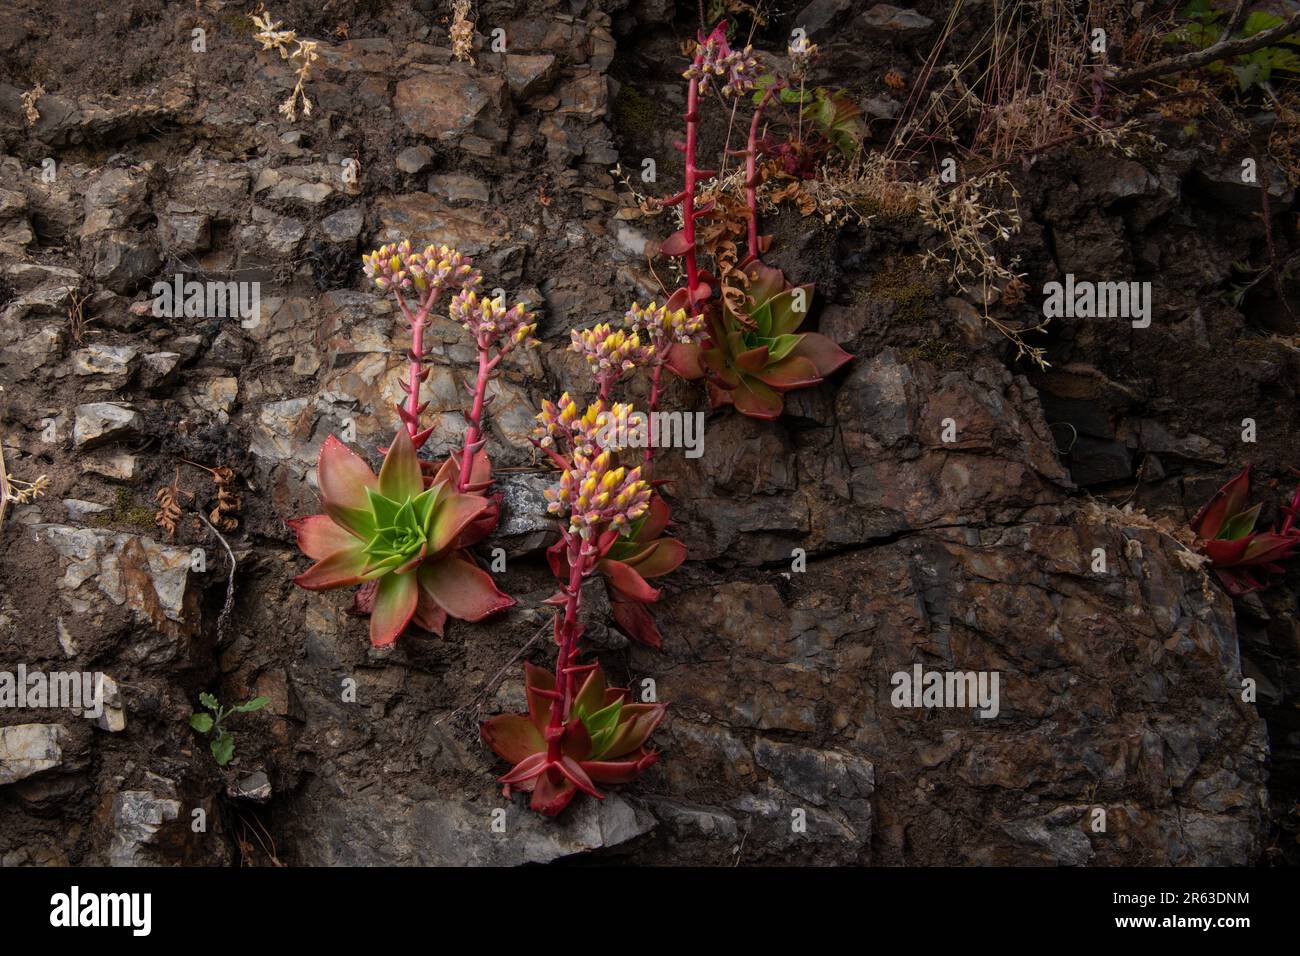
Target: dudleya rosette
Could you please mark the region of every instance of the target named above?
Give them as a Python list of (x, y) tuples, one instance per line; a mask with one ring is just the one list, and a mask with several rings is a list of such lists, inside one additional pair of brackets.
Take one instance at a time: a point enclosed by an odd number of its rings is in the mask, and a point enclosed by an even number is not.
[(324, 513), (290, 521), (302, 551), (317, 562), (294, 581), (310, 591), (369, 584), (374, 586), (370, 625), (371, 642), (377, 646), (391, 645), (411, 623), (440, 636), (447, 616), (474, 622), (515, 603), (496, 587), (491, 576), (458, 551), (461, 536), (490, 506), (489, 498), (456, 492), (452, 481), (436, 480), (427, 486), (409, 433), (399, 428), (377, 477), (363, 460), (331, 435), (321, 448), (317, 474)]

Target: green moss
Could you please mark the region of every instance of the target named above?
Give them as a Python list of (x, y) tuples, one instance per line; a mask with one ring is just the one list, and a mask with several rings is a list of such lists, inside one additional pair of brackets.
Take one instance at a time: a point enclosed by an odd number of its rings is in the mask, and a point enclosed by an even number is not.
[(217, 18), (224, 25), (237, 35), (250, 37), (256, 32), (256, 28), (249, 17), (241, 14), (219, 14)]
[(919, 219), (919, 212), (914, 204), (899, 202), (882, 202), (879, 197), (867, 196), (853, 201), (854, 209), (860, 215), (877, 223), (886, 224), (902, 225)]
[(906, 324), (918, 324), (923, 320), (934, 301), (934, 294), (918, 259), (908, 258), (892, 264), (873, 278), (867, 293), (870, 299), (890, 301), (894, 304), (893, 317)]
[(613, 105), (615, 122), (618, 129), (634, 136), (649, 135), (654, 132), (658, 124), (658, 112), (654, 102), (630, 84), (625, 83), (620, 86)]
[(950, 341), (939, 339), (927, 338), (917, 345), (905, 351), (905, 357), (909, 362), (920, 360), (944, 370), (951, 370), (959, 367), (964, 364), (964, 352)]
[(87, 521), (90, 526), (99, 527), (126, 526), (134, 530), (147, 532), (154, 528), (156, 511), (150, 507), (137, 503), (134, 495), (130, 489), (119, 486), (115, 491), (112, 510), (91, 516)]

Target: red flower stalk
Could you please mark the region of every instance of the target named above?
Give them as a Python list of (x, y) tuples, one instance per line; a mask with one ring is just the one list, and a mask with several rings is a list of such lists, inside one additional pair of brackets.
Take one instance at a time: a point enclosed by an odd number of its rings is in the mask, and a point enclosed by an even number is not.
[[(656, 495), (651, 498), (649, 510), (623, 534), (605, 542), (603, 549), (595, 557), (593, 569), (604, 577), (614, 619), (618, 629), (633, 640), (656, 649), (662, 648), (662, 637), (646, 606), (658, 600), (661, 593), (646, 581), (669, 574), (682, 564), (688, 554), (685, 547), (679, 540), (662, 536), (670, 521), (671, 510), (662, 497)], [(547, 558), (553, 573), (563, 581), (570, 573), (567, 544), (562, 539), (547, 550)]]
[(1286, 571), (1279, 563), (1293, 556), (1300, 547), (1300, 530), (1294, 526), (1300, 507), (1300, 485), (1288, 504), (1281, 507), (1282, 521), (1271, 531), (1261, 532), (1254, 530), (1261, 506), (1247, 507), (1249, 492), (1249, 466), (1221, 488), (1193, 519), (1190, 526), (1198, 538), (1198, 547), (1210, 560), (1212, 569), (1230, 594), (1235, 597), (1266, 588), (1267, 581), (1261, 581), (1255, 574), (1278, 575)]
[(746, 177), (745, 184), (748, 213), (748, 252), (746, 258), (739, 264), (742, 268), (757, 259), (760, 254), (767, 251), (771, 243), (771, 235), (758, 236), (757, 188), (759, 181), (757, 170), (757, 157), (759, 150), (758, 134), (763, 112), (772, 95), (780, 88), (780, 83), (772, 83), (764, 91), (759, 98), (752, 115), (745, 154), (746, 160)]
[(688, 81), (687, 110), (685, 116), (686, 140), (675, 145), (684, 153), (685, 165), (684, 190), (662, 202), (666, 206), (682, 204), (683, 228), (669, 236), (661, 245), (661, 252), (668, 256), (683, 257), (687, 274), (685, 305), (691, 315), (700, 314), (712, 292), (711, 278), (699, 269), (696, 246), (696, 223), (698, 216), (709, 211), (711, 205), (696, 207), (698, 184), (717, 175), (717, 170), (703, 169), (697, 165), (697, 153), (700, 95), (714, 77), (728, 76), (728, 82), (723, 88), (724, 93), (741, 93), (752, 86), (757, 66), (749, 51), (733, 52), (726, 41), (725, 21), (719, 23), (707, 37), (701, 31), (691, 66), (683, 75)]
[[(409, 239), (396, 244), (386, 245), (363, 257), (364, 271), (381, 290), (392, 291), (411, 329), (412, 343), (408, 355), (410, 365), (407, 379), (399, 384), (407, 396), (405, 403), (397, 406), (398, 413), (417, 449), (423, 446), (432, 429), (421, 431), (418, 426), (419, 416), (428, 406), (420, 401), (420, 386), (428, 377), (423, 346), (423, 336), (429, 313), (444, 290), (452, 286), (471, 289), (481, 285), (482, 275), (472, 267), (472, 261), (448, 246), (435, 247), (431, 245), (420, 252), (413, 251)], [(415, 309), (409, 306), (405, 295), (415, 295)]]
[(518, 344), (531, 345), (539, 344), (533, 335), (536, 329), (535, 317), (519, 303), (507, 310), (501, 300), (479, 297), (474, 288), (464, 288), (451, 302), (449, 313), (452, 320), (460, 323), (474, 338), (478, 354), (478, 368), (471, 409), (467, 417), (468, 428), (460, 458), (458, 489), (464, 491), (473, 483), (473, 457), (483, 448), (482, 415), (490, 401), (485, 398), (488, 381), (506, 353)]

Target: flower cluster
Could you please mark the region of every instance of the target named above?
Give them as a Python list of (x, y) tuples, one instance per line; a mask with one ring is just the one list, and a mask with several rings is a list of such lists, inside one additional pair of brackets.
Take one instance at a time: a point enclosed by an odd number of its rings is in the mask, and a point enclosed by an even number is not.
[(588, 406), (585, 413), (578, 415), (578, 406), (566, 391), (556, 403), (544, 399), (541, 411), (535, 417), (538, 423), (534, 428), (533, 435), (538, 445), (545, 449), (563, 448), (574, 454), (593, 456), (604, 449), (620, 450), (625, 446), (617, 442), (613, 436), (626, 434), (626, 423), (635, 414), (632, 405), (624, 403), (607, 404), (602, 400)]
[(382, 290), (408, 290), (413, 288), (435, 299), (446, 287), (453, 286), (473, 290), (482, 284), (482, 275), (472, 266), (472, 260), (451, 247), (427, 245), (423, 251), (413, 251), (410, 240), (403, 240), (399, 243), (385, 245), (363, 257), (363, 271)]
[(655, 358), (655, 347), (653, 343), (643, 343), (636, 331), (612, 330), (608, 323), (602, 323), (589, 330), (574, 330), (571, 334), (571, 349), (585, 357), (593, 375), (605, 390), (624, 373), (630, 371), (637, 366), (649, 364)]
[(752, 45), (748, 45), (742, 50), (733, 50), (727, 42), (724, 26), (720, 24), (709, 36), (700, 43), (695, 60), (682, 76), (687, 80), (698, 79), (700, 90), (704, 92), (712, 79), (725, 77), (726, 81), (720, 90), (723, 96), (740, 96), (752, 91), (762, 66), (753, 54)]
[(819, 55), (819, 50), (816, 44), (811, 42), (804, 33), (789, 43), (787, 51), (791, 62), (791, 76), (795, 79), (802, 80), (806, 75), (812, 63)]
[(615, 466), (612, 450), (606, 449), (593, 456), (574, 451), (571, 465), (562, 472), (559, 486), (545, 490), (549, 514), (570, 516), (569, 532), (586, 541), (594, 541), (608, 530), (622, 533), (644, 514), (649, 506), (652, 491), (649, 483), (641, 479), (640, 467), (629, 470), (621, 466)]
[(519, 303), (507, 309), (501, 300), (478, 295), (474, 288), (464, 288), (451, 301), (449, 307), (449, 317), (460, 324), (485, 348), (494, 343), (503, 343), (502, 352), (520, 343), (529, 346), (540, 344), (533, 335), (537, 327), (535, 314), (527, 312), (523, 303)]
[(658, 352), (675, 342), (683, 344), (699, 344), (705, 332), (705, 320), (703, 315), (689, 316), (683, 307), (671, 312), (667, 306), (652, 301), (644, 308), (635, 302), (625, 315), (626, 324), (632, 330), (645, 333)]

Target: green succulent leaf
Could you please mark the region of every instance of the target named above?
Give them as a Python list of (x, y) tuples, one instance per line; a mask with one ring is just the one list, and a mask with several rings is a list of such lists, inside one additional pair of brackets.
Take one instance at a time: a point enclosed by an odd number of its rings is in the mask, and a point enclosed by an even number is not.
[(787, 357), (794, 348), (798, 346), (802, 339), (802, 335), (785, 334), (774, 338), (769, 346), (769, 362), (773, 364)]
[(195, 713), (190, 717), (189, 724), (193, 729), (201, 733), (207, 733), (211, 731), (214, 724), (212, 716), (208, 714), (200, 713)]
[(228, 732), (223, 731), (217, 738), (211, 741), (210, 746), (212, 754), (219, 766), (226, 766), (234, 757), (234, 736)]
[(1228, 519), (1223, 525), (1218, 536), (1219, 540), (1240, 540), (1253, 532), (1261, 507), (1260, 503), (1246, 511), (1241, 512)]
[(619, 699), (591, 715), (578, 714), (591, 739), (590, 757), (596, 760), (604, 754), (617, 736), (623, 701)]

